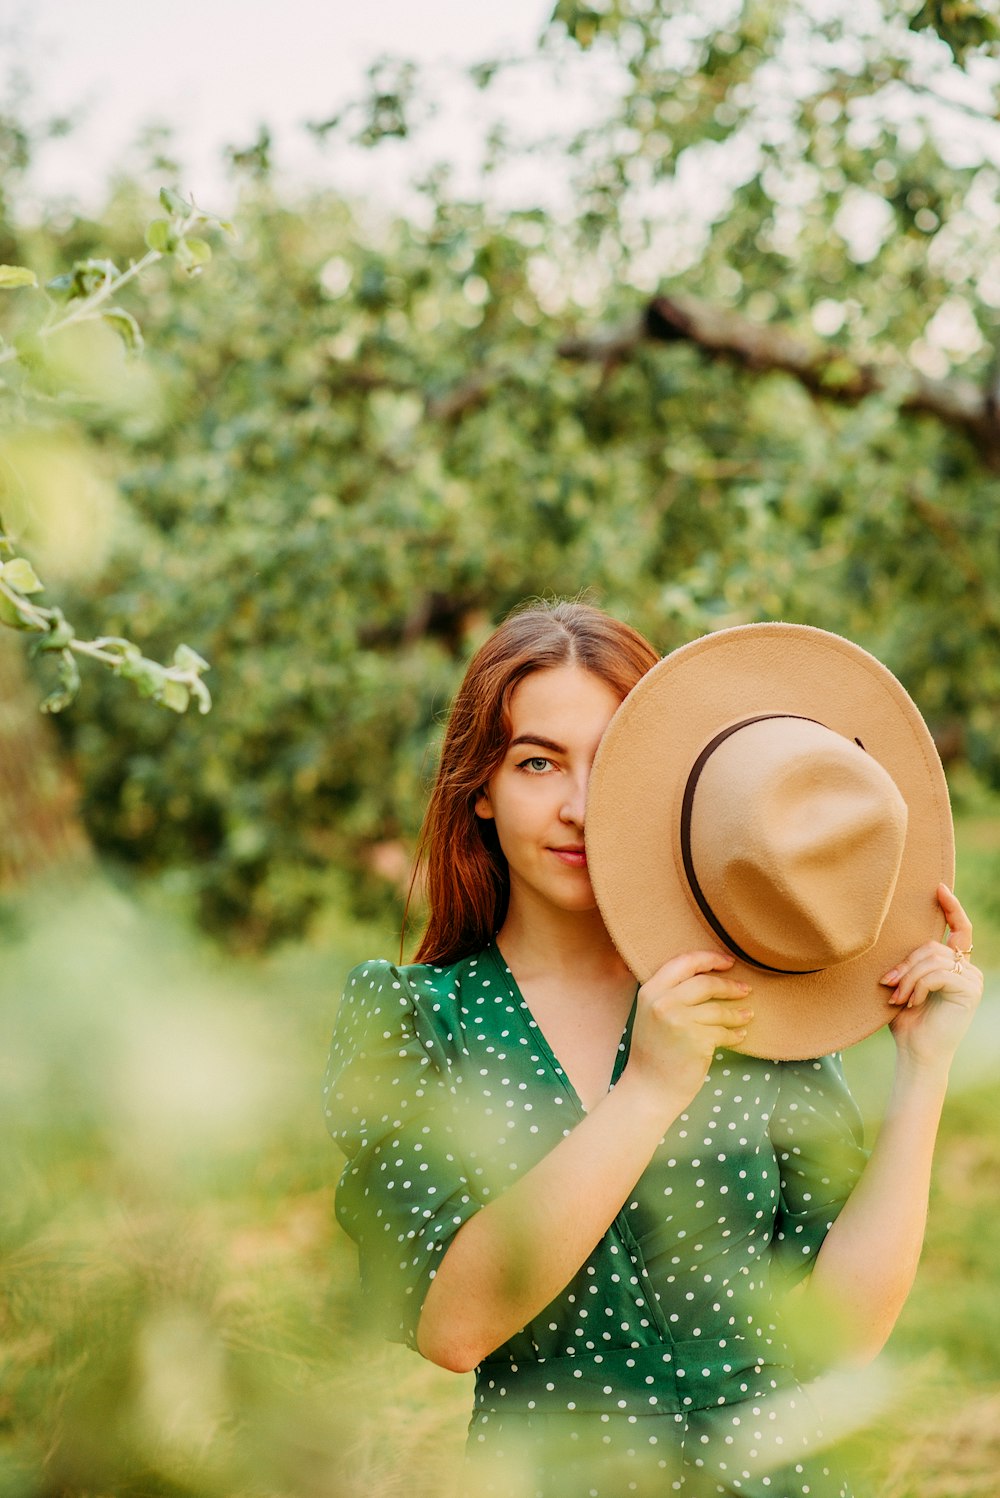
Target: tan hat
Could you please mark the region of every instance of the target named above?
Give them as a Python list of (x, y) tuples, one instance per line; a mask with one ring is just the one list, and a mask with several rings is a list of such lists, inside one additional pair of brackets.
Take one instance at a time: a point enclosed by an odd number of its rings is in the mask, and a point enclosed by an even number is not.
[(954, 841), (947, 787), (935, 746), (916, 706), (894, 676), (870, 654), (840, 636), (802, 625), (766, 623), (727, 629), (701, 638), (669, 655), (640, 680), (609, 723), (592, 770), (586, 813), (586, 847), (591, 880), (605, 924), (630, 969), (644, 983), (670, 956), (696, 948), (725, 949), (737, 959), (731, 973), (752, 984), (755, 1017), (740, 1051), (778, 1060), (822, 1055), (867, 1037), (894, 1016), (878, 978), (917, 946), (945, 931), (935, 887), (954, 880)]

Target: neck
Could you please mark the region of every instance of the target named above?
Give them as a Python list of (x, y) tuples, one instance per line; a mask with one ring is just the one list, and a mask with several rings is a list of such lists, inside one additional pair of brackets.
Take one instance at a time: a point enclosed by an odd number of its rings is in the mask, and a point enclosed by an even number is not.
[(626, 978), (630, 976), (627, 967), (615, 948), (597, 909), (575, 912), (547, 909), (525, 912), (519, 902), (513, 901), (496, 940), (506, 960), (520, 974), (574, 975), (578, 977)]

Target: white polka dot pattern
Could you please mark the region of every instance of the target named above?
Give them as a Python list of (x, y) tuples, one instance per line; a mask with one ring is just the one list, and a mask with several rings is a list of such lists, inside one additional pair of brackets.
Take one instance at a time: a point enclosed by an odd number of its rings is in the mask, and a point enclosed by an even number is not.
[[(647, 1491), (738, 1494), (745, 1498), (838, 1498), (848, 1490), (807, 1453), (814, 1433), (798, 1437), (799, 1463), (775, 1413), (799, 1385), (777, 1325), (775, 1288), (805, 1273), (864, 1164), (860, 1120), (836, 1057), (778, 1064), (719, 1051), (695, 1103), (671, 1127), (622, 1211), (588, 1260), (552, 1304), (479, 1367), (470, 1447), (500, 1454), (506, 1445), (539, 1442), (538, 1464), (550, 1466), (552, 1440), (599, 1442), (607, 1474), (595, 1490), (602, 1496)], [(351, 972), (337, 1019), (324, 1091), (327, 1126), (349, 1159), (337, 1192), (337, 1218), (358, 1244), (363, 1285), (389, 1336), (413, 1344), (422, 1302), (440, 1256), (463, 1221), (551, 1150), (582, 1116), (582, 1107), (494, 945), (447, 968), (367, 962)], [(740, 1432), (741, 1410), (771, 1406), (756, 1422), (769, 1428), (748, 1445)], [(579, 1455), (558, 1462), (563, 1478), (537, 1492), (586, 1495), (566, 1477)], [(627, 1060), (632, 1018), (620, 1046), (612, 1086)], [(591, 1452), (579, 1483), (597, 1481)], [(636, 1486), (623, 1476), (633, 1450)]]

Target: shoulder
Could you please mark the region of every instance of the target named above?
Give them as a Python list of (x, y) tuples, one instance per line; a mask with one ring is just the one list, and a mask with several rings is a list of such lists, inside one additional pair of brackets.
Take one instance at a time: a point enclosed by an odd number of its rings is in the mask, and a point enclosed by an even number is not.
[(409, 1006), (409, 996), (398, 968), (386, 959), (376, 958), (359, 963), (348, 973), (337, 1014), (335, 1047), (370, 1031), (373, 1036), (381, 1028), (388, 1040), (390, 1032), (397, 1028), (402, 1014)]
[(419, 1035), (429, 1050), (450, 1049), (460, 1034), (463, 993), (479, 986), (479, 966), (486, 954), (479, 953), (447, 965), (427, 964), (396, 964), (384, 958), (372, 958), (358, 964), (348, 973), (337, 1018), (335, 1041), (357, 1043), (363, 1036), (368, 1043), (387, 1042)]
[(375, 1012), (386, 1006), (391, 1010), (402, 1007), (427, 1007), (442, 999), (455, 998), (481, 958), (478, 954), (447, 965), (415, 964), (396, 964), (384, 958), (372, 958), (358, 964), (348, 973), (344, 990), (344, 1002), (363, 1005)]
[(464, 1046), (460, 1009), (463, 978), (476, 959), (467, 959), (449, 966), (399, 965), (381, 957), (360, 962), (348, 973), (334, 1026), (324, 1084), (328, 1128), (343, 1141), (376, 1126), (402, 1119), (401, 1108), (416, 1112), (427, 1106), (429, 1097), (443, 1088), (453, 1093), (459, 1079)]

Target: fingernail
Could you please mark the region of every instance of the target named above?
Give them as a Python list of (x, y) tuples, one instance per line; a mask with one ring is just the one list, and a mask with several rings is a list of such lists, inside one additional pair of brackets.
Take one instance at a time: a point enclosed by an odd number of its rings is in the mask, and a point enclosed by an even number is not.
[(887, 985), (894, 984), (898, 976), (898, 969), (894, 968), (888, 971), (879, 981), (881, 985)]

